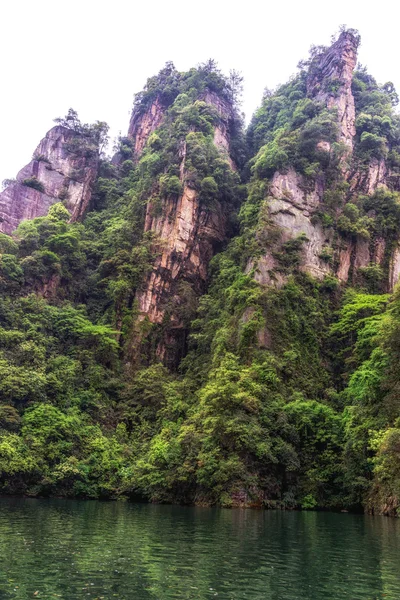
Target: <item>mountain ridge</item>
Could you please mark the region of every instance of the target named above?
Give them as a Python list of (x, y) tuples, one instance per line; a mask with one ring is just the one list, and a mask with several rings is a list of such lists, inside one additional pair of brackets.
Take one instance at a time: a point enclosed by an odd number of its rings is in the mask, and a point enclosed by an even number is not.
[(398, 98), (390, 82), (380, 87), (365, 69), (356, 67), (359, 32), (344, 29), (329, 48), (315, 47), (295, 77), (264, 98), (245, 132), (237, 103), (241, 80), (237, 73), (225, 78), (212, 60), (182, 74), (170, 63), (137, 95), (126, 137), (121, 137), (112, 161), (100, 155), (108, 132), (105, 123), (82, 124), (73, 110), (43, 139), (33, 160), (0, 195), (3, 233), (28, 215), (12, 236), (1, 234), (0, 284), (4, 295), (0, 302), (1, 373), (0, 396), (0, 489), (5, 493), (99, 497), (139, 497), (150, 501), (288, 508), (362, 509), (395, 516), (400, 505), (400, 476), (397, 469), (400, 408), (397, 397), (399, 299), (396, 287), (400, 272), (400, 120), (393, 108)]

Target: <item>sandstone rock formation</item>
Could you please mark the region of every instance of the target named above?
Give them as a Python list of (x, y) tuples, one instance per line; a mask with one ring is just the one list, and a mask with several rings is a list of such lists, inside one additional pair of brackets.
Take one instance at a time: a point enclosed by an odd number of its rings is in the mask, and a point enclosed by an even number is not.
[[(151, 323), (161, 325), (168, 317), (168, 327), (157, 347), (157, 355), (165, 362), (177, 361), (177, 345), (184, 345), (185, 325), (180, 315), (182, 306), (192, 302), (204, 291), (207, 276), (208, 264), (216, 249), (226, 238), (226, 217), (223, 207), (218, 203), (210, 209), (200, 202), (199, 193), (186, 182), (186, 141), (180, 149), (180, 180), (182, 184), (182, 192), (179, 196), (172, 194), (163, 199), (161, 210), (155, 211), (151, 199), (147, 206), (145, 224), (145, 232), (153, 232), (155, 241), (153, 248), (157, 255), (153, 268), (141, 291), (137, 295), (140, 322), (146, 319)], [(230, 122), (233, 117), (233, 109), (228, 103), (213, 92), (206, 92), (200, 99), (213, 106), (219, 116), (214, 131), (214, 143), (231, 167), (235, 168), (229, 153), (230, 145)], [(134, 140), (136, 152), (141, 150), (155, 123), (161, 123), (163, 116), (153, 113), (149, 120), (149, 112), (145, 112), (141, 122), (136, 116), (134, 120), (135, 128), (130, 127), (130, 135), (136, 132)]]
[[(270, 195), (268, 199), (270, 217), (280, 232), (279, 245), (304, 234), (306, 238), (303, 244), (301, 270), (309, 273), (318, 279), (322, 279), (330, 270), (329, 264), (321, 258), (324, 248), (331, 243), (331, 234), (323, 230), (322, 226), (317, 223), (313, 223), (311, 219), (322, 198), (323, 190), (322, 182), (317, 180), (312, 190), (308, 189), (304, 178), (293, 169), (289, 169), (286, 173), (276, 172), (270, 183)], [(255, 272), (255, 279), (262, 284), (274, 283), (279, 286), (283, 284), (286, 279), (279, 273), (279, 265), (272, 255), (260, 257)]]
[[(307, 238), (303, 245), (301, 269), (320, 279), (333, 270), (330, 263), (321, 258), (324, 248), (329, 247), (332, 242), (332, 234), (311, 218), (323, 201), (325, 182), (321, 177), (316, 181), (312, 188), (302, 175), (291, 169), (275, 173), (270, 182), (268, 203), (271, 219), (281, 232), (279, 244), (304, 234)], [(355, 132), (355, 106), (351, 88), (352, 74), (356, 64), (358, 40), (351, 32), (343, 32), (335, 43), (321, 55), (314, 58), (310, 68), (307, 83), (307, 92), (310, 97), (325, 104), (329, 109), (336, 108), (339, 134), (339, 140), (347, 146), (348, 150), (347, 154), (351, 154)], [(282, 285), (286, 279), (279, 272), (277, 263), (272, 256), (263, 256), (256, 265), (250, 264), (249, 269), (255, 267), (255, 277), (262, 284)], [(329, 153), (331, 150), (329, 142), (322, 140), (317, 144), (318, 149)], [(347, 276), (348, 268), (344, 265), (347, 254), (342, 254), (340, 260), (344, 262), (339, 268), (343, 278)], [(348, 167), (343, 166), (345, 176)]]
[(128, 137), (133, 140), (133, 148), (134, 156), (137, 160), (143, 150), (151, 133), (161, 124), (165, 113), (165, 108), (160, 101), (158, 97), (144, 110), (138, 108), (133, 110), (128, 130)]
[(232, 112), (232, 107), (229, 103), (214, 92), (207, 91), (199, 98), (215, 108), (219, 116), (219, 120), (216, 124), (214, 132), (214, 143), (229, 163), (232, 169), (235, 170), (236, 168), (230, 154), (230, 125), (233, 117)]
[(51, 205), (63, 200), (71, 215), (71, 220), (76, 220), (82, 217), (90, 202), (93, 184), (97, 175), (98, 163), (98, 151), (86, 143), (76, 131), (63, 126), (59, 125), (52, 128), (46, 135), (35, 150), (32, 161), (19, 172), (15, 182), (10, 183), (0, 195), (0, 231), (10, 234), (14, 231), (21, 221), (46, 215)]
[[(359, 270), (372, 264), (383, 265), (385, 260), (385, 240), (376, 240), (372, 243), (364, 239), (341, 241), (337, 246), (335, 260), (323, 260), (324, 250), (334, 245), (332, 230), (324, 228), (313, 216), (323, 206), (326, 183), (323, 177), (318, 178), (312, 188), (302, 175), (291, 169), (276, 172), (270, 181), (268, 199), (270, 218), (281, 234), (275, 247), (304, 234), (300, 269), (319, 279), (330, 273), (346, 284), (350, 277), (355, 281)], [(384, 159), (372, 158), (369, 164), (360, 170), (355, 160), (355, 168), (351, 167), (355, 134), (355, 105), (351, 87), (353, 74), (357, 59), (358, 37), (350, 31), (344, 31), (332, 46), (314, 58), (310, 67), (307, 83), (308, 96), (325, 104), (328, 109), (337, 109), (338, 140), (348, 148), (339, 166), (343, 177), (349, 184), (348, 201), (357, 193), (372, 195), (379, 187), (386, 187), (391, 175)], [(282, 286), (287, 279), (279, 271), (279, 266), (271, 251), (261, 257), (255, 265), (251, 260), (247, 271), (254, 270), (254, 276), (260, 284)], [(392, 258), (387, 288), (391, 291), (398, 278), (399, 264), (398, 250)], [(330, 153), (331, 149), (328, 142), (322, 141), (317, 144), (318, 149)], [(391, 183), (391, 188), (397, 188)]]
[[(143, 291), (138, 296), (139, 309), (142, 316), (146, 316), (152, 323), (161, 323), (164, 317), (166, 302), (179, 303), (179, 296), (171, 296), (174, 283), (182, 277), (192, 282), (195, 290), (200, 293), (203, 289), (207, 274), (208, 263), (214, 253), (215, 245), (225, 240), (225, 217), (220, 205), (216, 211), (211, 211), (201, 206), (198, 193), (185, 184), (182, 194), (178, 197), (170, 196), (164, 203), (162, 216), (153, 216), (151, 202), (148, 206), (146, 216), (145, 231), (156, 233), (156, 243), (159, 254)], [(179, 327), (182, 325), (173, 313), (170, 320), (173, 326)]]
[(386, 161), (382, 158), (378, 160), (377, 158), (372, 158), (366, 169), (356, 171), (350, 178), (350, 187), (352, 191), (361, 191), (366, 194), (370, 195), (374, 193), (378, 187), (386, 187), (390, 174), (386, 164)]
[(316, 64), (311, 65), (307, 86), (308, 94), (316, 100), (326, 103), (327, 108), (337, 108), (340, 139), (352, 150), (355, 133), (355, 107), (351, 87), (353, 73), (357, 60), (357, 48), (359, 41), (349, 30), (341, 33), (338, 39), (321, 57), (316, 59)]

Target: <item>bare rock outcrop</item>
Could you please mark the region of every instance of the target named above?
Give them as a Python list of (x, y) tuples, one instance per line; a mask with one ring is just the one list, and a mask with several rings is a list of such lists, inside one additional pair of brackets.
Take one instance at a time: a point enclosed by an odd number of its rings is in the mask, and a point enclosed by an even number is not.
[[(171, 196), (165, 200), (161, 216), (152, 216), (152, 204), (148, 206), (146, 218), (145, 231), (151, 231), (156, 235), (158, 256), (144, 289), (138, 296), (139, 309), (142, 317), (146, 317), (153, 323), (161, 323), (164, 317), (167, 303), (179, 304), (179, 296), (172, 297), (174, 283), (182, 278), (192, 282), (196, 291), (200, 294), (206, 280), (208, 263), (214, 253), (215, 245), (225, 240), (225, 218), (220, 206), (215, 210), (211, 211), (200, 204), (198, 192), (185, 185), (183, 192), (178, 198)], [(171, 317), (171, 326), (176, 327), (182, 327), (180, 320), (172, 312)]]
[(16, 229), (20, 222), (24, 220), (46, 215), (51, 205), (62, 200), (71, 214), (71, 220), (76, 220), (82, 217), (90, 202), (94, 182), (97, 175), (98, 163), (98, 156), (96, 151), (86, 146), (83, 150), (79, 134), (73, 130), (63, 126), (59, 125), (50, 130), (40, 143), (34, 153), (32, 161), (19, 172), (15, 182), (10, 183), (0, 195), (0, 231), (10, 234)]
[(389, 291), (393, 291), (394, 287), (400, 279), (400, 244), (398, 244), (394, 250), (392, 254), (389, 269)]
[(350, 178), (350, 187), (351, 191), (358, 191), (366, 194), (371, 195), (380, 187), (387, 187), (387, 182), (390, 175), (385, 159), (372, 158), (369, 164), (365, 168), (357, 170)]
[(348, 281), (351, 264), (352, 255), (353, 249), (353, 243), (344, 243), (339, 252), (339, 256), (338, 267), (336, 271), (336, 275), (341, 283), (345, 283)]
[(350, 31), (343, 31), (337, 41), (320, 56), (316, 60), (316, 64), (312, 64), (307, 84), (308, 94), (315, 99), (325, 103), (328, 108), (336, 108), (338, 113), (338, 121), (340, 133), (340, 139), (352, 150), (355, 133), (355, 106), (351, 88), (353, 72), (357, 61), (357, 49), (359, 42), (358, 37)]
[[(384, 267), (388, 261), (385, 239), (368, 240), (364, 238), (334, 240), (333, 231), (322, 227), (316, 214), (323, 205), (326, 183), (323, 176), (316, 180), (313, 188), (293, 167), (284, 171), (277, 171), (270, 180), (267, 202), (271, 221), (280, 232), (279, 239), (266, 255), (258, 259), (257, 264), (250, 260), (247, 271), (254, 270), (254, 278), (262, 284), (280, 286), (287, 280), (274, 256), (284, 243), (302, 235), (303, 241), (299, 268), (319, 280), (331, 272), (343, 283), (356, 282), (360, 270), (372, 264)], [(329, 48), (316, 56), (311, 63), (307, 83), (308, 96), (325, 104), (328, 109), (337, 109), (338, 138), (347, 148), (339, 167), (344, 178), (349, 184), (348, 201), (358, 194), (373, 195), (379, 187), (387, 187), (391, 175), (384, 159), (372, 158), (368, 164), (361, 168), (355, 159), (351, 170), (355, 132), (355, 105), (351, 87), (353, 74), (357, 59), (358, 36), (350, 30), (342, 32), (336, 42)], [(398, 277), (398, 257), (396, 253), (391, 260), (390, 274), (385, 285), (390, 292)], [(329, 153), (331, 149), (328, 142), (321, 140), (317, 145), (318, 149)], [(328, 256), (336, 247), (331, 261)], [(390, 188), (396, 189), (391, 181)]]
[[(186, 143), (183, 142), (180, 152), (180, 180), (182, 184), (182, 193), (169, 195), (163, 198), (161, 207), (156, 210), (151, 199), (147, 205), (145, 223), (145, 232), (151, 232), (154, 237), (153, 249), (157, 256), (151, 272), (137, 296), (139, 312), (139, 322), (146, 320), (153, 324), (164, 325), (167, 318), (168, 324), (156, 349), (157, 356), (169, 365), (177, 362), (177, 343), (181, 344), (184, 337), (185, 323), (182, 314), (182, 307), (187, 307), (192, 302), (196, 302), (199, 295), (204, 292), (207, 277), (208, 265), (217, 248), (226, 238), (227, 215), (221, 203), (215, 202), (211, 208), (201, 201), (199, 192), (191, 187), (186, 181)], [(229, 154), (230, 143), (229, 122), (233, 116), (232, 107), (215, 93), (207, 92), (199, 99), (214, 107), (219, 117), (214, 129), (214, 143), (233, 170), (234, 164)], [(140, 346), (140, 334), (135, 339), (136, 346)]]
[[(293, 169), (289, 169), (286, 173), (276, 172), (270, 182), (268, 202), (270, 219), (280, 232), (277, 248), (291, 239), (302, 236), (303, 238), (300, 269), (321, 280), (331, 270), (329, 263), (321, 258), (324, 248), (331, 243), (330, 234), (324, 231), (320, 224), (312, 222), (311, 217), (321, 202), (323, 191), (322, 181), (317, 180), (311, 190), (304, 178)], [(269, 253), (261, 257), (255, 267), (254, 276), (257, 281), (264, 285), (272, 283), (279, 287), (285, 282), (285, 278), (280, 271), (279, 261), (274, 258), (273, 253)], [(253, 269), (254, 265), (250, 263), (248, 270)]]
[(134, 158), (138, 158), (142, 152), (150, 135), (161, 123), (164, 117), (165, 112), (165, 108), (160, 101), (158, 97), (144, 110), (137, 108), (133, 110), (128, 130), (128, 137), (132, 139), (133, 143), (133, 148)]
[[(189, 311), (193, 314), (199, 296), (204, 293), (207, 276), (208, 265), (218, 245), (226, 239), (226, 215), (219, 204), (211, 210), (201, 204), (198, 192), (185, 184), (182, 192), (179, 196), (171, 195), (163, 201), (162, 214), (155, 214), (152, 203), (148, 203), (145, 224), (145, 231), (154, 234), (153, 252), (157, 255), (151, 271), (141, 290), (136, 294), (139, 312), (139, 322), (146, 320), (155, 326), (168, 323), (157, 343), (156, 354), (165, 364), (172, 367), (178, 363), (184, 352), (185, 336), (185, 312)], [(136, 349), (141, 347), (141, 333), (134, 336)]]
[[(279, 245), (300, 236), (304, 237), (300, 269), (319, 279), (332, 272), (327, 250), (332, 242), (332, 233), (324, 229), (313, 216), (323, 201), (325, 182), (323, 177), (318, 178), (310, 189), (310, 183), (300, 174), (291, 168), (285, 171), (277, 171), (270, 181), (268, 202), (270, 218), (274, 224), (280, 231)], [(307, 84), (307, 92), (310, 97), (325, 104), (329, 109), (336, 108), (339, 133), (339, 140), (348, 147), (347, 155), (351, 154), (353, 147), (353, 139), (355, 135), (355, 106), (351, 88), (352, 77), (357, 58), (358, 38), (350, 32), (343, 32), (332, 46), (313, 60), (310, 67)], [(281, 286), (286, 279), (279, 272), (279, 266), (272, 256), (260, 257), (255, 269), (255, 277), (262, 284), (273, 283)], [(345, 258), (351, 250), (341, 254), (341, 265), (339, 269), (343, 278), (347, 276), (349, 267)], [(317, 145), (319, 150), (329, 153), (331, 149), (329, 141), (321, 140)], [(343, 164), (343, 173), (347, 170), (346, 160)]]
[(230, 155), (230, 127), (233, 119), (232, 106), (224, 99), (219, 96), (214, 92), (207, 91), (199, 98), (208, 104), (212, 105), (216, 110), (219, 117), (218, 121), (215, 126), (214, 133), (214, 143), (229, 163), (232, 169), (236, 171), (236, 167)]

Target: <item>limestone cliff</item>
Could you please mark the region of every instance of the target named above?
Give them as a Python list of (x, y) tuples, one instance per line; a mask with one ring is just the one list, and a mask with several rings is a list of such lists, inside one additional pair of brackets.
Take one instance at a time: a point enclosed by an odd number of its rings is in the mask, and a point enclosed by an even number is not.
[(0, 195), (0, 231), (10, 234), (14, 231), (21, 221), (46, 215), (51, 205), (62, 200), (70, 212), (72, 221), (82, 217), (90, 202), (94, 182), (97, 175), (98, 163), (98, 154), (78, 132), (63, 126), (59, 125), (52, 128), (46, 135), (35, 150), (32, 161), (19, 172), (15, 182), (10, 183)]

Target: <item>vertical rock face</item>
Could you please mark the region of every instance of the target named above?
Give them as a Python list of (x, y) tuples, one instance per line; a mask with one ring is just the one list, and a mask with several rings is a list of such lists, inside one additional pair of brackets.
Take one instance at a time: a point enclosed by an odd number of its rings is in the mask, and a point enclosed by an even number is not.
[(389, 276), (389, 291), (393, 291), (394, 287), (400, 278), (400, 244), (398, 244), (395, 249), (392, 255), (390, 263)]
[[(145, 224), (145, 232), (154, 233), (154, 250), (157, 256), (153, 268), (142, 289), (137, 295), (140, 322), (146, 319), (151, 323), (160, 325), (168, 321), (168, 325), (156, 349), (156, 355), (171, 367), (179, 361), (185, 338), (185, 325), (182, 313), (188, 305), (195, 303), (197, 298), (204, 290), (207, 277), (208, 264), (216, 249), (226, 238), (226, 215), (220, 203), (216, 201), (211, 208), (201, 202), (199, 192), (191, 187), (187, 182), (186, 159), (186, 142), (183, 142), (180, 151), (180, 163), (179, 170), (182, 189), (182, 194), (171, 194), (162, 200), (162, 207), (157, 209), (150, 200), (147, 206)], [(214, 143), (222, 155), (234, 170), (234, 164), (229, 154), (230, 142), (229, 123), (233, 115), (232, 107), (215, 93), (207, 92), (200, 99), (214, 107), (219, 117), (214, 129)], [(138, 125), (135, 141), (135, 148), (140, 151), (155, 122), (161, 122), (163, 115), (153, 115), (151, 124), (145, 115), (146, 126)]]
[(322, 56), (312, 68), (307, 84), (308, 94), (315, 99), (325, 103), (328, 108), (337, 108), (340, 134), (340, 139), (352, 150), (355, 133), (355, 106), (351, 88), (353, 72), (357, 61), (357, 48), (359, 41), (351, 32), (345, 30), (338, 39)]
[[(323, 178), (318, 178), (312, 188), (303, 176), (292, 168), (284, 172), (276, 172), (270, 182), (268, 201), (271, 219), (281, 232), (280, 245), (303, 234), (307, 237), (303, 244), (300, 269), (319, 279), (333, 271), (330, 262), (323, 258), (324, 249), (332, 244), (332, 234), (311, 218), (323, 201), (325, 183)], [(312, 98), (325, 104), (329, 109), (336, 108), (339, 138), (348, 148), (348, 154), (352, 152), (355, 133), (355, 106), (351, 88), (353, 70), (356, 64), (358, 40), (351, 32), (344, 32), (334, 44), (312, 62), (307, 81), (307, 94)], [(274, 281), (276, 285), (282, 285), (286, 279), (279, 274), (279, 266), (272, 256), (261, 258), (255, 270), (256, 276), (260, 283), (267, 284)], [(341, 255), (340, 277), (346, 278), (349, 269), (351, 250), (346, 249)], [(329, 142), (322, 140), (317, 145), (318, 150), (329, 153), (331, 149)]]
[(339, 262), (336, 274), (338, 278), (341, 283), (346, 283), (349, 277), (353, 249), (353, 245), (351, 243), (347, 243), (340, 249), (339, 256)]
[[(306, 237), (302, 247), (301, 265), (300, 269), (311, 274), (318, 279), (322, 279), (331, 269), (328, 263), (321, 258), (325, 247), (331, 244), (331, 234), (324, 232), (322, 226), (311, 221), (312, 215), (320, 203), (323, 192), (322, 181), (317, 181), (311, 190), (306, 184), (304, 178), (293, 169), (289, 169), (286, 173), (276, 172), (270, 183), (268, 203), (270, 218), (279, 231), (279, 237), (275, 246), (275, 250), (286, 242), (302, 235)], [(279, 262), (274, 258), (273, 252), (259, 258), (254, 274), (256, 280), (263, 285), (273, 283), (277, 286), (281, 286), (285, 282), (285, 278), (280, 271)], [(248, 270), (252, 269), (256, 265), (250, 264)]]
[(0, 231), (10, 234), (14, 231), (21, 221), (46, 215), (51, 205), (63, 199), (71, 215), (71, 219), (76, 220), (82, 217), (90, 202), (93, 185), (97, 174), (98, 164), (98, 157), (96, 152), (90, 151), (87, 147), (85, 152), (78, 152), (76, 141), (79, 145), (79, 134), (63, 126), (56, 126), (50, 130), (35, 151), (32, 161), (19, 172), (15, 182), (11, 183), (0, 195)]
[(138, 158), (143, 150), (151, 133), (160, 125), (164, 117), (165, 109), (157, 97), (147, 108), (144, 112), (137, 109), (133, 110), (128, 131), (128, 137), (132, 138), (133, 142), (133, 149), (135, 158)]
[(214, 107), (219, 115), (219, 120), (215, 127), (214, 134), (214, 143), (229, 163), (232, 169), (237, 170), (230, 155), (230, 123), (232, 119), (232, 108), (227, 101), (220, 97), (215, 92), (207, 91), (199, 98)]
[[(139, 308), (142, 318), (146, 317), (153, 323), (162, 323), (166, 309), (166, 304), (172, 302), (176, 307), (180, 302), (179, 294), (174, 295), (174, 286), (181, 278), (192, 282), (196, 292), (201, 293), (207, 276), (207, 267), (217, 244), (225, 239), (225, 218), (220, 206), (216, 210), (210, 211), (200, 205), (198, 192), (185, 185), (182, 194), (178, 197), (170, 196), (164, 203), (162, 216), (152, 216), (152, 204), (148, 205), (146, 218), (145, 231), (156, 233), (158, 255), (152, 271), (146, 283), (144, 290), (138, 296)], [(171, 326), (181, 328), (182, 324), (173, 313), (171, 319)]]
[[(285, 243), (304, 234), (299, 269), (319, 279), (331, 272), (343, 283), (357, 281), (360, 270), (373, 264), (384, 267), (388, 260), (385, 239), (368, 240), (361, 238), (345, 240), (335, 239), (333, 229), (324, 229), (315, 216), (323, 206), (326, 183), (324, 176), (319, 176), (312, 185), (304, 176), (290, 168), (275, 173), (269, 182), (268, 204), (270, 219), (279, 232), (278, 240), (265, 256), (261, 257), (256, 264), (249, 263), (248, 270), (254, 269), (254, 277), (262, 284), (283, 285), (286, 280), (275, 257)], [(357, 59), (358, 37), (350, 31), (344, 31), (332, 46), (314, 58), (311, 63), (307, 80), (307, 96), (337, 110), (338, 140), (348, 148), (338, 166), (342, 177), (349, 182), (348, 201), (359, 194), (373, 195), (379, 187), (397, 188), (390, 179), (391, 175), (384, 158), (371, 158), (369, 164), (360, 167), (359, 160), (353, 160), (354, 141), (356, 133), (355, 124), (355, 104), (351, 89), (353, 73)], [(386, 289), (391, 290), (398, 279), (400, 265), (398, 248), (391, 259)], [(330, 144), (322, 140), (317, 145), (318, 151), (331, 152)], [(337, 246), (333, 260), (326, 260), (333, 246)], [(348, 166), (353, 163), (353, 170)]]
[(371, 195), (380, 187), (385, 187), (390, 176), (385, 160), (383, 159), (372, 158), (367, 168), (361, 171), (358, 171), (351, 177), (350, 184), (352, 191), (361, 191), (366, 194)]
[(309, 273), (318, 279), (322, 279), (330, 270), (329, 265), (320, 258), (325, 246), (330, 243), (329, 235), (324, 232), (322, 226), (311, 221), (312, 214), (317, 209), (323, 195), (323, 182), (317, 180), (312, 190), (308, 189), (302, 177), (292, 169), (285, 174), (277, 172), (272, 179), (270, 189), (271, 196), (270, 203), (270, 214), (274, 222), (281, 229), (281, 243), (305, 234), (307, 240), (303, 243), (302, 251), (301, 269)]

